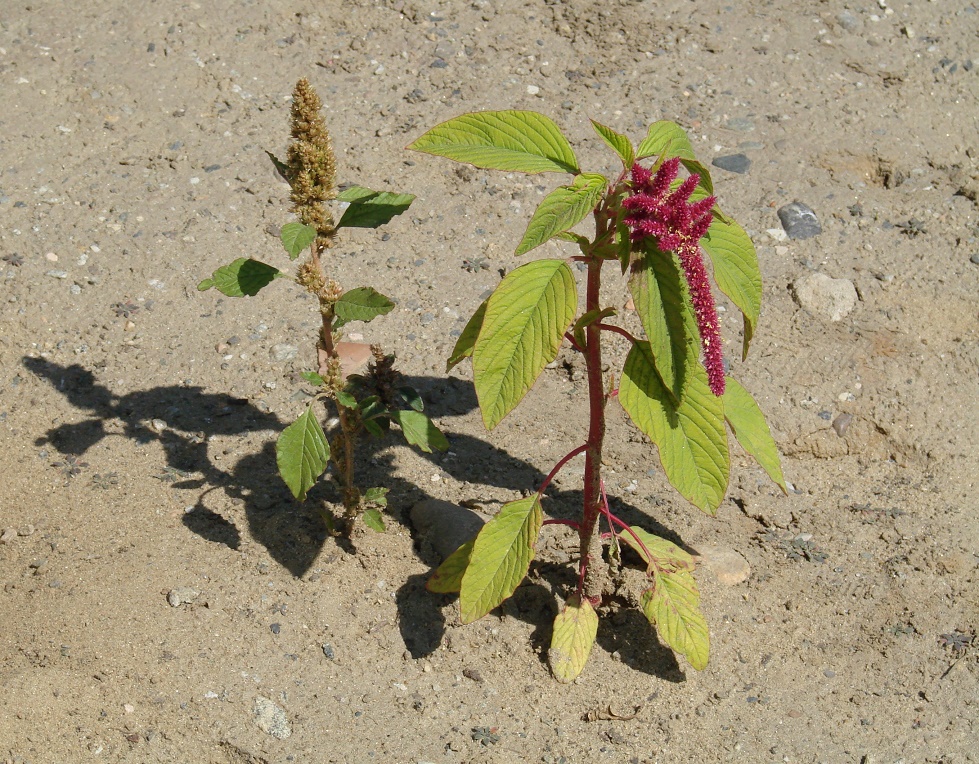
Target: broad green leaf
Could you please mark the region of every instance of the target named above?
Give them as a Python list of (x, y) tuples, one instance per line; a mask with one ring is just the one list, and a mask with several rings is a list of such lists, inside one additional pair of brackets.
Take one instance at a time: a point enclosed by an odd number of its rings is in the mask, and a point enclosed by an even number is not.
[(603, 124), (599, 123), (592, 119), (591, 123), (594, 129), (611, 149), (621, 158), (626, 169), (631, 169), (636, 157), (634, 148), (628, 137)]
[(650, 243), (645, 249), (641, 258), (634, 261), (629, 286), (635, 307), (649, 341), (656, 370), (667, 391), (678, 401), (683, 399), (688, 368), (699, 355), (699, 335), (693, 309), (679, 263), (673, 253), (660, 251)]
[(279, 473), (295, 498), (301, 501), (305, 500), (306, 494), (326, 468), (330, 457), (330, 448), (322, 428), (311, 407), (307, 407), (305, 411), (297, 420), (282, 431), (276, 443), (276, 454)]
[(651, 124), (646, 137), (640, 144), (637, 150), (637, 158), (641, 159), (646, 157), (663, 155), (664, 159), (678, 157), (685, 168), (692, 174), (697, 173), (700, 178), (698, 185), (703, 187), (709, 195), (713, 193), (713, 184), (708, 168), (698, 161), (686, 132), (677, 123), (663, 120)]
[(361, 516), (365, 525), (378, 532), (385, 532), (386, 529), (381, 512), (377, 509), (369, 509), (364, 511)]
[(463, 577), (470, 562), (475, 542), (475, 538), (464, 543), (444, 561), (428, 580), (425, 588), (430, 592), (443, 594), (458, 593), (461, 589)]
[(623, 529), (618, 532), (618, 537), (636, 551), (649, 567), (669, 571), (694, 569), (693, 557), (679, 546), (668, 540), (655, 535), (637, 527), (632, 527), (628, 529)]
[(706, 669), (709, 656), (709, 633), (706, 621), (699, 608), (699, 592), (695, 581), (690, 571), (663, 572), (655, 570), (650, 573), (654, 584), (641, 595), (640, 606), (647, 619), (655, 626), (660, 637), (670, 648), (684, 656), (693, 668), (699, 671)]
[(408, 406), (415, 411), (420, 412), (424, 410), (424, 402), (420, 394), (413, 388), (409, 386), (402, 386), (397, 388), (397, 391)]
[(598, 626), (598, 616), (588, 599), (582, 599), (576, 594), (568, 599), (564, 608), (554, 621), (551, 644), (548, 655), (551, 670), (558, 682), (567, 684), (574, 680), (583, 669), (596, 639)]
[(785, 494), (787, 489), (781, 468), (777, 447), (763, 414), (753, 398), (742, 385), (732, 378), (727, 376), (725, 392), (723, 396), (724, 415), (736, 438), (744, 450), (753, 457)]
[(485, 316), (473, 353), (474, 382), (485, 426), (491, 430), (517, 405), (534, 383), (544, 367), (556, 357), (565, 332), (574, 316), (577, 304), (577, 291), (571, 270), (564, 260), (542, 259), (524, 265), (509, 273), (501, 282), (488, 301)]
[(310, 371), (305, 371), (300, 373), (300, 376), (308, 382), (317, 386), (323, 386), (326, 382), (318, 373)]
[(656, 372), (648, 342), (640, 342), (635, 344), (627, 357), (619, 390), (619, 400), (634, 423), (656, 443), (664, 470), (669, 481), (686, 499), (710, 515), (714, 515), (723, 498), (727, 487), (730, 461), (722, 400), (710, 391), (705, 370), (699, 363), (691, 363), (687, 370), (686, 393), (679, 405), (664, 389)]
[(363, 497), (364, 502), (371, 503), (381, 506), (387, 506), (387, 495), (390, 489), (382, 487), (376, 487), (368, 489), (364, 494)]
[(700, 241), (700, 245), (710, 257), (713, 265), (714, 279), (718, 286), (743, 313), (745, 324), (743, 358), (747, 356), (749, 344), (756, 328), (760, 312), (762, 295), (762, 281), (756, 252), (749, 236), (736, 222), (723, 220), (715, 216), (707, 233)]
[(542, 244), (556, 235), (573, 227), (583, 220), (596, 207), (609, 181), (601, 174), (585, 173), (576, 176), (570, 186), (561, 186), (555, 189), (543, 199), (533, 214), (525, 233), (515, 252), (515, 256), (520, 256)]
[(407, 147), (411, 149), (471, 164), (481, 168), (530, 173), (553, 172), (578, 173), (578, 164), (572, 148), (555, 123), (547, 117), (532, 111), (505, 110), (476, 112), (462, 115), (437, 125)]
[(434, 449), (440, 451), (447, 451), (449, 444), (445, 436), (424, 413), (413, 410), (397, 410), (390, 412), (391, 418), (399, 424), (406, 440), (409, 444), (417, 446), (426, 453), (431, 453)]
[(379, 192), (360, 186), (353, 186), (337, 194), (337, 201), (350, 203), (337, 224), (337, 228), (348, 227), (376, 228), (389, 222), (392, 218), (405, 212), (415, 199), (415, 195), (386, 192)]
[(202, 281), (198, 286), (198, 291), (205, 291), (213, 287), (217, 288), (220, 292), (230, 297), (253, 296), (263, 288), (277, 278), (285, 278), (286, 275), (274, 267), (253, 259), (240, 258), (215, 270), (211, 277)]
[(446, 364), (446, 373), (467, 357), (470, 357), (473, 353), (477, 339), (481, 330), (488, 302), (488, 299), (483, 301), (471, 317), (460, 335)]
[(317, 233), (315, 228), (298, 222), (292, 222), (283, 226), (280, 233), (280, 239), (291, 259), (295, 259), (304, 250), (315, 240)]
[(357, 320), (368, 322), (378, 316), (388, 313), (395, 307), (395, 303), (371, 287), (359, 287), (351, 290), (343, 294), (335, 304), (335, 311), (337, 318), (333, 328), (338, 328), (351, 321)]
[(347, 408), (353, 409), (358, 407), (358, 402), (355, 396), (348, 392), (344, 391), (336, 391), (336, 399), (337, 403)]
[(511, 596), (528, 571), (534, 552), (534, 544), (543, 522), (543, 514), (537, 494), (505, 504), (497, 515), (484, 526), (476, 538), (469, 564), (462, 579), (460, 593), (461, 619), (463, 623), (470, 623), (484, 616)]

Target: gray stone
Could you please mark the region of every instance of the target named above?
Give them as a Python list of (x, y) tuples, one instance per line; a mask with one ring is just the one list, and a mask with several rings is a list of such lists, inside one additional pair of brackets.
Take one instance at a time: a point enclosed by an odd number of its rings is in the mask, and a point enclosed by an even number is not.
[(285, 739), (291, 736), (292, 730), (285, 711), (270, 700), (259, 695), (255, 700), (254, 711), (257, 725), (262, 731), (278, 739)]
[(843, 10), (837, 15), (836, 19), (840, 26), (847, 31), (854, 31), (858, 29), (860, 25), (860, 19), (848, 10)]
[(854, 284), (848, 279), (835, 279), (820, 273), (813, 273), (796, 279), (793, 285), (793, 292), (796, 300), (801, 307), (817, 318), (833, 322), (839, 321), (851, 313), (857, 305), (858, 297)]
[(475, 536), (489, 518), (479, 513), (459, 506), (447, 501), (428, 499), (415, 504), (410, 511), (410, 518), (418, 533), (429, 542), (436, 553), (443, 559), (449, 556), (461, 545)]
[(815, 212), (808, 206), (800, 202), (796, 201), (778, 209), (777, 214), (783, 227), (790, 239), (798, 240), (811, 238), (821, 233), (822, 229)]
[(18, 535), (16, 528), (7, 528), (0, 535), (0, 543), (7, 544), (11, 543)]
[(743, 153), (736, 154), (717, 157), (712, 161), (712, 165), (721, 169), (734, 173), (743, 174), (747, 173), (751, 165), (751, 160)]
[(739, 132), (750, 132), (754, 130), (755, 126), (753, 121), (747, 118), (741, 117), (735, 117), (728, 120), (724, 125), (727, 129)]
[(200, 595), (199, 591), (189, 587), (177, 587), (170, 590), (167, 596), (167, 600), (171, 607), (177, 607), (184, 604), (192, 604)]
[(280, 343), (273, 346), (270, 351), (270, 356), (273, 361), (278, 362), (284, 362), (292, 360), (296, 358), (298, 354), (298, 346), (285, 343)]

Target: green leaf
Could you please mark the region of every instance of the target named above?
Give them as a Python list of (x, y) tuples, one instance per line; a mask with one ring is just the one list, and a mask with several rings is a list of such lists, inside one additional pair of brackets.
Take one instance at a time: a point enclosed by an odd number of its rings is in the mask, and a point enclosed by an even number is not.
[(276, 456), (280, 475), (296, 499), (301, 501), (305, 500), (306, 494), (326, 468), (330, 457), (330, 448), (322, 428), (311, 407), (307, 407), (305, 411), (297, 420), (282, 431), (276, 443)]
[(637, 157), (641, 159), (646, 157), (663, 155), (664, 159), (679, 157), (683, 165), (691, 174), (695, 173), (701, 176), (698, 185), (703, 187), (709, 195), (713, 193), (713, 184), (708, 168), (698, 161), (686, 132), (676, 123), (664, 120), (651, 124), (646, 137), (640, 144), (637, 151)]
[(491, 430), (517, 405), (534, 383), (544, 367), (556, 357), (564, 335), (576, 311), (577, 291), (571, 270), (564, 260), (542, 259), (524, 265), (512, 271), (503, 279), (489, 299), (482, 327), (473, 352), (474, 383), (485, 426)]
[(402, 386), (397, 388), (397, 391), (408, 406), (415, 411), (420, 412), (424, 411), (424, 402), (420, 394), (413, 388), (409, 386)]
[(596, 207), (608, 183), (607, 179), (600, 174), (587, 173), (576, 176), (570, 186), (561, 186), (555, 189), (542, 200), (531, 219), (524, 235), (515, 252), (515, 256), (520, 256), (542, 244), (557, 234), (572, 228), (584, 219)]
[(631, 169), (635, 161), (635, 150), (630, 140), (624, 135), (592, 119), (591, 123), (596, 132), (600, 135), (605, 142), (622, 160), (623, 164), (626, 169)]
[(361, 516), (365, 525), (378, 532), (386, 532), (386, 527), (381, 512), (377, 509), (372, 508), (363, 512)]
[(722, 401), (710, 391), (705, 370), (699, 363), (691, 363), (687, 370), (686, 394), (679, 405), (664, 389), (656, 372), (648, 342), (640, 342), (635, 344), (627, 357), (619, 390), (619, 400), (634, 423), (656, 443), (664, 470), (669, 481), (687, 500), (713, 516), (724, 497), (728, 480), (730, 460), (726, 432), (723, 425), (724, 413)]
[(445, 436), (424, 413), (413, 410), (398, 410), (390, 412), (391, 418), (399, 424), (407, 442), (418, 447), (426, 453), (431, 453), (434, 449), (440, 451), (448, 450), (449, 444)]
[(446, 373), (467, 357), (472, 356), (476, 342), (482, 327), (488, 302), (488, 299), (483, 301), (471, 317), (460, 335), (446, 364)]
[(714, 279), (718, 286), (743, 313), (745, 325), (743, 348), (743, 359), (747, 356), (749, 344), (756, 328), (760, 312), (762, 295), (762, 281), (756, 252), (749, 236), (736, 222), (723, 220), (715, 216), (705, 236), (700, 241), (700, 245), (710, 257), (713, 265)]
[(588, 599), (582, 600), (577, 594), (568, 599), (563, 611), (555, 618), (548, 657), (551, 669), (558, 682), (566, 684), (574, 680), (583, 669), (596, 639), (598, 626), (598, 616)]
[(343, 294), (335, 304), (335, 311), (337, 318), (333, 328), (338, 328), (351, 321), (357, 320), (368, 322), (378, 316), (388, 314), (396, 305), (388, 298), (371, 287), (359, 287), (351, 290)]
[(439, 567), (426, 583), (426, 589), (431, 592), (444, 594), (457, 593), (461, 590), (463, 577), (469, 565), (475, 542), (475, 538), (461, 545), (456, 551), (443, 561)]
[(280, 238), (285, 248), (291, 259), (295, 259), (304, 250), (315, 240), (317, 233), (316, 228), (297, 222), (292, 222), (283, 226), (280, 233)]
[(352, 186), (337, 194), (337, 200), (349, 204), (337, 224), (336, 228), (349, 227), (376, 228), (389, 222), (392, 218), (405, 212), (415, 199), (415, 195), (386, 192), (379, 192), (360, 186)]
[(286, 278), (286, 275), (274, 267), (253, 259), (240, 258), (215, 270), (211, 278), (203, 280), (198, 286), (198, 291), (205, 291), (215, 286), (220, 292), (230, 297), (253, 296), (276, 278)]
[(694, 569), (694, 561), (692, 556), (676, 544), (637, 527), (633, 527), (618, 531), (619, 538), (626, 543), (638, 553), (650, 569), (654, 568), (670, 571)]
[(358, 402), (355, 396), (348, 392), (340, 390), (336, 392), (336, 400), (338, 404), (343, 406), (346, 408), (354, 409), (358, 407)]
[(732, 378), (727, 376), (725, 392), (723, 396), (724, 415), (736, 438), (744, 450), (754, 458), (776, 484), (787, 494), (787, 489), (780, 464), (778, 450), (767, 423), (761, 410), (753, 398), (742, 385)]
[(706, 668), (709, 656), (709, 633), (706, 621), (699, 609), (699, 592), (692, 574), (686, 570), (667, 572), (654, 570), (651, 574), (653, 586), (642, 593), (640, 600), (641, 609), (649, 621), (655, 626), (660, 637), (670, 648), (684, 656), (693, 668), (699, 671)]
[(471, 558), (461, 582), (460, 596), (461, 618), (463, 623), (470, 623), (489, 613), (511, 595), (527, 574), (534, 551), (534, 544), (543, 522), (543, 515), (538, 495), (535, 495), (505, 504), (497, 515), (483, 526), (475, 540)]
[(584, 331), (588, 326), (596, 322), (600, 322), (605, 318), (616, 315), (616, 310), (610, 307), (602, 309), (595, 309), (587, 312), (578, 319), (571, 328), (571, 332), (577, 343), (581, 348), (585, 347), (586, 343)]
[(413, 142), (408, 148), (489, 169), (530, 173), (553, 172), (578, 173), (577, 160), (570, 145), (554, 122), (544, 115), (531, 111), (506, 110), (502, 111), (487, 111), (465, 114), (437, 125)]
[(645, 249), (641, 258), (634, 262), (629, 287), (637, 313), (650, 344), (653, 360), (661, 382), (676, 400), (682, 400), (686, 381), (686, 372), (691, 362), (699, 357), (699, 336), (695, 316), (679, 263), (673, 253), (660, 251), (650, 243)]
[(319, 387), (325, 385), (325, 381), (318, 373), (310, 371), (305, 371), (300, 373), (300, 376), (308, 382)]
[(371, 503), (380, 506), (387, 506), (387, 495), (390, 489), (382, 487), (375, 487), (373, 488), (367, 489), (363, 496), (363, 501), (366, 503)]

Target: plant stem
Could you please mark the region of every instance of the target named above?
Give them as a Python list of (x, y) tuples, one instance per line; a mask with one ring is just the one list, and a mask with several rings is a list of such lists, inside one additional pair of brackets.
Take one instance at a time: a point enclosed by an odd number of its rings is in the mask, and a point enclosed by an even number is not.
[[(588, 386), (590, 424), (585, 454), (584, 497), (583, 515), (580, 530), (580, 574), (579, 589), (594, 604), (600, 603), (608, 573), (602, 565), (602, 542), (597, 528), (602, 513), (601, 472), (602, 451), (605, 432), (605, 407), (606, 399), (602, 371), (601, 330), (597, 323), (593, 323), (585, 328), (586, 343), (585, 352)], [(588, 263), (585, 312), (598, 310), (603, 260), (594, 256)]]

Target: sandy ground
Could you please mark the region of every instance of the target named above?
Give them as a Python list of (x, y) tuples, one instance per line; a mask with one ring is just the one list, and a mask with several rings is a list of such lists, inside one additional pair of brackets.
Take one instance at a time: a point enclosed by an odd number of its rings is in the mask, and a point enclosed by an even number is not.
[[(967, 0), (726, 3), (526, 0), (194, 3), (38, 0), (0, 7), (0, 705), (0, 762), (407, 762), (962, 762), (978, 760), (977, 388), (979, 8)], [(707, 568), (697, 572), (713, 642), (710, 667), (698, 674), (658, 643), (639, 613), (610, 602), (586, 673), (570, 687), (555, 684), (544, 661), (553, 616), (570, 583), (570, 540), (549, 528), (529, 580), (499, 612), (463, 627), (455, 604), (422, 588), (433, 561), (408, 520), (408, 508), (425, 498), (478, 503), (489, 511), (531, 487), (583, 434), (576, 416), (584, 383), (570, 353), (495, 432), (482, 429), (466, 363), (445, 377), (444, 361), (466, 319), (499, 278), (537, 201), (561, 179), (470, 170), (403, 149), (426, 128), (464, 111), (530, 107), (552, 116), (570, 137), (586, 170), (612, 171), (613, 161), (589, 127), (589, 116), (640, 139), (654, 119), (679, 120), (705, 160), (741, 152), (752, 161), (747, 174), (713, 171), (723, 208), (748, 229), (758, 248), (767, 299), (751, 357), (738, 362), (740, 322), (729, 305), (722, 318), (735, 373), (754, 393), (771, 421), (794, 492), (785, 498), (737, 451), (729, 496), (714, 520), (681, 503), (662, 478), (656, 453), (612, 408), (605, 468), (619, 514), (689, 546), (738, 552), (752, 567), (748, 580), (730, 587)], [(390, 441), (363, 447), (364, 482), (391, 487), (390, 530), (343, 545), (324, 533), (316, 508), (327, 488), (298, 506), (276, 476), (272, 441), (306, 401), (298, 371), (311, 368), (315, 305), (287, 282), (241, 301), (195, 291), (198, 281), (234, 257), (253, 256), (287, 267), (274, 233), (289, 219), (286, 192), (262, 150), (284, 151), (290, 90), (305, 75), (322, 94), (344, 181), (418, 194), (412, 209), (383, 230), (349, 232), (337, 249), (336, 272), (347, 287), (372, 284), (398, 301), (396, 311), (354, 331), (393, 350), (452, 444), (450, 453), (430, 458)], [(814, 272), (852, 282), (860, 300), (840, 321), (801, 307), (791, 285)], [(784, 239), (776, 210), (797, 199), (815, 209), (823, 233), (807, 240)], [(573, 468), (554, 490), (547, 512), (573, 512), (581, 487)], [(608, 303), (625, 304), (624, 283), (609, 279)]]

